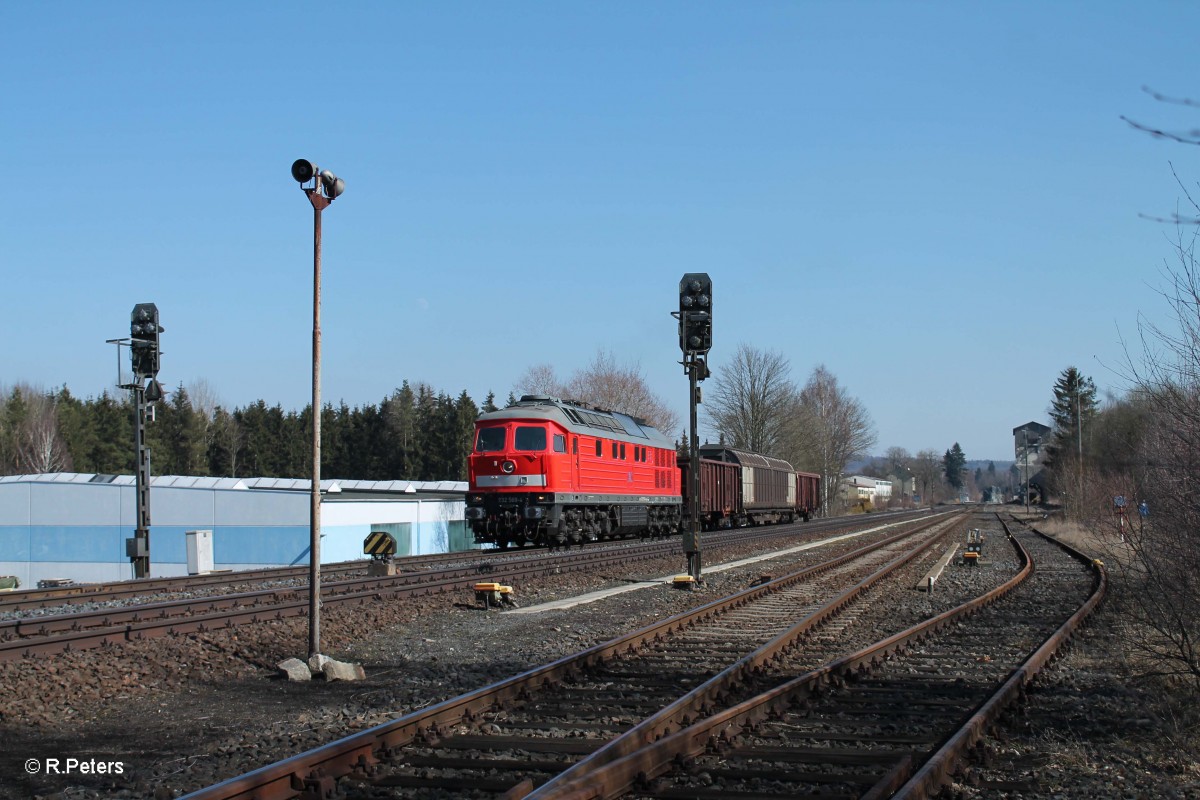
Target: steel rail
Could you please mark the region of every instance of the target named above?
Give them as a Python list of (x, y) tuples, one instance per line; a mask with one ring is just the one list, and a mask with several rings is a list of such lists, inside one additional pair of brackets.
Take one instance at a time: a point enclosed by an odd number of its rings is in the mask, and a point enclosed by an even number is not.
[[(588, 780), (588, 775), (603, 765), (617, 760), (677, 730), (706, 715), (706, 710), (721, 702), (720, 696), (728, 693), (809, 633), (830, 621), (866, 592), (899, 569), (928, 551), (941, 541), (941, 537), (931, 537), (928, 541), (885, 564), (864, 579), (843, 591), (764, 644), (689, 691), (670, 704), (605, 744), (528, 795), (529, 800), (553, 796), (558, 789), (575, 781)], [(933, 519), (926, 527), (931, 527), (945, 519)]]
[[(121, 628), (95, 635), (96, 642), (112, 642), (155, 635), (152, 629), (165, 626), (170, 633), (169, 620), (192, 616), (200, 619), (196, 625), (177, 627), (176, 632), (210, 629), (210, 621), (223, 628), (238, 621), (283, 618), (270, 612), (278, 608), (283, 616), (295, 616), (292, 601), (300, 595), (307, 596), (307, 586), (297, 585), (224, 595), (217, 595), (102, 608), (91, 611), (0, 619), (0, 661), (38, 652), (61, 652), (51, 642), (24, 650), (15, 640), (69, 633), (73, 634), (92, 628)], [(404, 594), (400, 587), (427, 583), (441, 590), (458, 587), (458, 583), (446, 584), (448, 579), (487, 576), (510, 580), (541, 575), (543, 564), (551, 563), (557, 571), (580, 571), (581, 565), (626, 566), (631, 562), (658, 557), (671, 552), (676, 544), (672, 539), (604, 548), (586, 548), (546, 553), (509, 554), (497, 560), (444, 559), (462, 564), (437, 570), (402, 572), (388, 576), (366, 576), (328, 583), (322, 587), (322, 597), (328, 601), (345, 594)], [(712, 534), (711, 546), (725, 546), (746, 542), (795, 537), (795, 531), (758, 532), (754, 529)], [(84, 646), (90, 637), (83, 635), (61, 640), (73, 642), (72, 646)], [(215, 616), (219, 612), (242, 612)]]
[[(306, 615), (309, 605), (306, 591), (300, 587), (186, 601), (177, 601), (78, 614), (4, 621), (0, 628), (23, 633), (20, 637), (0, 640), (0, 661), (170, 635), (206, 631)], [(471, 588), (480, 576), (478, 565), (431, 572), (362, 578), (327, 584), (322, 588), (322, 602), (329, 605), (369, 603), (396, 596), (415, 597)], [(487, 574), (493, 580), (516, 581), (548, 575), (627, 565), (632, 561), (659, 558), (659, 551), (643, 550), (636, 553), (617, 549), (587, 549), (574, 553), (519, 559)], [(73, 621), (101, 621), (100, 626), (79, 630)], [(208, 610), (183, 616), (196, 605)], [(40, 630), (66, 632), (45, 636)], [(152, 619), (143, 619), (147, 612), (158, 615)]]
[[(0, 591), (0, 613), (113, 600), (119, 598), (143, 595), (190, 591), (201, 588), (249, 583), (303, 579), (308, 576), (308, 565), (299, 565), (170, 577), (148, 578), (102, 583), (91, 583), (43, 589), (20, 589)], [(505, 549), (484, 549), (396, 558), (395, 563), (398, 570), (424, 569), (426, 565), (483, 558), (503, 560), (528, 556), (532, 554), (561, 552), (563, 548), (526, 547)], [(772, 527), (769, 531), (759, 528), (709, 532), (705, 537), (738, 536), (792, 536), (799, 532), (817, 532), (849, 523), (846, 519), (835, 518)], [(370, 563), (369, 559), (322, 564), (322, 572), (345, 573), (365, 570)], [(615, 539), (602, 544), (611, 547), (637, 547), (647, 542), (643, 540), (625, 540)], [(914, 512), (898, 511), (877, 515), (887, 519), (914, 516)], [(719, 539), (712, 544), (722, 544), (725, 540)]]
[(952, 776), (969, 752), (996, 724), (1004, 712), (1019, 700), (1025, 688), (1060, 655), (1075, 634), (1100, 604), (1107, 593), (1108, 581), (1107, 572), (1102, 562), (1094, 560), (1074, 547), (1047, 536), (1031, 526), (1031, 531), (1055, 543), (1085, 563), (1091, 562), (1094, 572), (1094, 589), (1087, 601), (1014, 671), (1008, 679), (929, 759), (893, 796), (907, 800), (930, 797), (950, 782)]
[[(715, 742), (734, 738), (741, 729), (754, 726), (827, 687), (836, 686), (915, 643), (999, 601), (1033, 575), (1034, 566), (1027, 551), (1010, 535), (1024, 565), (1012, 579), (979, 597), (849, 655), (836, 660), (654, 742), (618, 760), (609, 763), (568, 784), (551, 787), (547, 783), (535, 796), (541, 800), (610, 800), (670, 771), (681, 759), (697, 758)], [(863, 797), (875, 800), (900, 792), (906, 798), (926, 797), (946, 781), (953, 767), (992, 720), (1018, 697), (1021, 689), (1049, 662), (1103, 598), (1108, 581), (1102, 564), (1091, 562), (1094, 573), (1093, 590), (1082, 606), (1041, 645), (980, 708), (914, 775), (911, 758), (900, 759)], [(1068, 548), (1063, 548), (1087, 562), (1087, 557)]]
[(187, 800), (284, 800), (297, 797), (332, 797), (337, 779), (350, 774), (369, 774), (389, 753), (416, 741), (438, 739), (452, 726), (478, 718), (483, 713), (577, 674), (597, 664), (744, 605), (786, 587), (835, 568), (908, 537), (946, 518), (937, 516), (918, 529), (899, 533), (818, 564), (651, 624), (633, 632), (490, 685), (330, 743), (186, 795)]

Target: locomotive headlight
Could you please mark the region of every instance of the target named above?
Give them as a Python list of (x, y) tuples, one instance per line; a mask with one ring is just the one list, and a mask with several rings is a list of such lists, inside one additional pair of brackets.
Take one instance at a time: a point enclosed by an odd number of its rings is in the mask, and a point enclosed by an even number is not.
[(501, 468), (503, 472), (507, 474), (511, 474), (515, 469), (515, 464), (513, 461), (507, 460), (501, 464)]

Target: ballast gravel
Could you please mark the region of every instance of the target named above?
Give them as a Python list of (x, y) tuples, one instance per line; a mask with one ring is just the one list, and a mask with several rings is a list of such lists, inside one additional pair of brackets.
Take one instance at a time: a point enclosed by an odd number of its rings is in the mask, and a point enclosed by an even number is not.
[[(0, 664), (0, 798), (79, 800), (95, 798), (172, 798), (501, 679), (748, 586), (765, 573), (783, 574), (783, 565), (764, 563), (709, 575), (701, 589), (689, 592), (661, 585), (570, 608), (534, 614), (510, 614), (479, 609), (471, 596), (440, 595), (407, 602), (382, 602), (376, 608), (328, 608), (322, 616), (323, 649), (331, 656), (364, 665), (365, 681), (291, 683), (281, 678), (274, 666), (288, 656), (306, 657), (307, 623), (301, 619), (182, 637), (173, 637)], [(1055, 797), (1200, 797), (1195, 754), (1180, 748), (1179, 715), (1170, 720), (1155, 712), (1155, 698), (1127, 688), (1114, 639), (1093, 634), (1058, 664), (1046, 681), (1065, 673), (1089, 692), (1058, 692), (1057, 698), (1071, 707), (1028, 716), (1032, 726), (1015, 731), (1022, 752), (1053, 760)], [(683, 571), (678, 558), (638, 565), (636, 576), (559, 576), (537, 585), (516, 587), (522, 608), (630, 580)], [(1034, 797), (995, 791), (965, 782), (954, 787), (946, 797)], [(836, 545), (792, 554), (786, 563), (799, 566), (827, 558)], [(705, 553), (709, 565), (751, 555), (750, 546)], [(49, 759), (78, 765), (71, 774), (47, 774)], [(1098, 631), (1113, 623), (1103, 609), (1093, 624)], [(1196, 728), (1185, 730), (1182, 741), (1196, 741)], [(847, 550), (865, 543), (861, 538), (840, 546)], [(1111, 725), (1117, 719), (1136, 720), (1136, 724)], [(120, 763), (121, 772), (99, 768)]]

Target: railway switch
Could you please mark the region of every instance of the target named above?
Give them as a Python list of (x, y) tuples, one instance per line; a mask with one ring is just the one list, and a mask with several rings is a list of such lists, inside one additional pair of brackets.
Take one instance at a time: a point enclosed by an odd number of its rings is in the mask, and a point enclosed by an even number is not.
[(389, 576), (397, 574), (394, 559), (397, 548), (395, 538), (390, 534), (384, 531), (372, 531), (364, 541), (364, 553), (372, 558), (368, 570), (368, 576)]
[(481, 582), (474, 585), (475, 598), (485, 609), (493, 607), (505, 606), (516, 607), (513, 587), (495, 582)]

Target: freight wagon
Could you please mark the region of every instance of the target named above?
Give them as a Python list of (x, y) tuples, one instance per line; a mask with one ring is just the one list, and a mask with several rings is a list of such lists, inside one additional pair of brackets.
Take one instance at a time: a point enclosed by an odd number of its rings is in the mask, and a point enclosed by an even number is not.
[[(700, 448), (700, 503), (704, 529), (808, 520), (819, 506), (819, 475), (796, 472), (788, 461), (721, 445), (705, 445)], [(688, 495), (690, 488), (688, 459), (680, 457), (685, 517), (690, 510)]]

